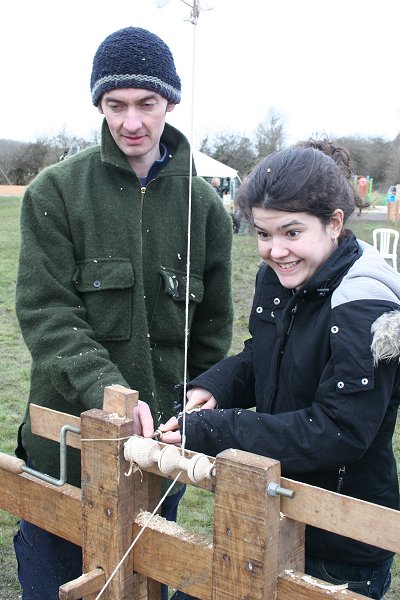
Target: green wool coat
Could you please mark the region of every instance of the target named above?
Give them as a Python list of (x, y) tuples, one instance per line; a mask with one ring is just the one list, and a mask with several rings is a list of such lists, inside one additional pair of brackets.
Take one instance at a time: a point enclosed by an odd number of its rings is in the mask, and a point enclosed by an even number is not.
[[(120, 384), (139, 391), (139, 397), (150, 404), (156, 425), (170, 417), (176, 393), (173, 387), (184, 379), (184, 352), (186, 265), (188, 233), (189, 179), (189, 141), (177, 130), (166, 124), (162, 140), (172, 157), (145, 189), (112, 138), (104, 121), (101, 146), (94, 146), (42, 171), (26, 190), (21, 212), (21, 244), (17, 286), (16, 307), (22, 333), (32, 357), (30, 402), (75, 415), (92, 408), (102, 408), (104, 386)], [(232, 227), (230, 218), (211, 186), (194, 171), (191, 201), (191, 228), (188, 377), (199, 375), (225, 355), (230, 347), (233, 312), (231, 294), (231, 259)], [(22, 442), (36, 469), (59, 478), (59, 445), (31, 434), (28, 411), (22, 429)], [(80, 486), (79, 452), (68, 448), (68, 482)]]

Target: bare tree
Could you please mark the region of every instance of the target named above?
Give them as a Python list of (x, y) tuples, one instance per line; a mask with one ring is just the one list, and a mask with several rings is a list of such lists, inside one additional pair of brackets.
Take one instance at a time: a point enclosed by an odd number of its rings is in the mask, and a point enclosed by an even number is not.
[[(386, 184), (388, 166), (391, 162), (391, 156), (395, 147), (395, 142), (389, 142), (380, 137), (368, 137), (364, 138), (359, 136), (354, 137), (347, 137), (335, 138), (335, 144), (343, 146), (350, 152), (354, 174), (368, 176), (373, 179), (374, 188), (384, 188)], [(395, 155), (393, 155), (393, 160), (396, 160)]]
[(4, 184), (26, 185), (44, 168), (57, 162), (67, 154), (71, 155), (87, 147), (98, 143), (98, 132), (93, 132), (90, 141), (70, 135), (63, 130), (51, 138), (45, 136), (37, 138), (35, 142), (26, 143), (9, 140), (0, 140), (0, 184)]
[(282, 149), (285, 144), (285, 124), (283, 115), (274, 108), (271, 108), (265, 121), (259, 124), (255, 131), (255, 149), (257, 158), (261, 159), (271, 153)]
[(251, 140), (247, 137), (236, 132), (228, 131), (223, 131), (214, 135), (212, 139), (207, 136), (202, 142), (200, 146), (203, 152), (215, 159), (237, 170), (240, 176), (244, 175), (254, 166), (255, 160), (255, 156)]
[(383, 181), (386, 189), (392, 185), (396, 185), (400, 183), (400, 133), (396, 138), (391, 144), (389, 155), (387, 160), (387, 164), (384, 173)]
[(21, 152), (16, 159), (9, 173), (10, 180), (16, 185), (27, 185), (42, 168), (48, 149), (43, 143), (39, 142), (26, 144)]
[(24, 143), (11, 140), (0, 140), (0, 184), (5, 184), (12, 185), (13, 182), (10, 176), (10, 173), (14, 165), (16, 159), (21, 152), (25, 145)]

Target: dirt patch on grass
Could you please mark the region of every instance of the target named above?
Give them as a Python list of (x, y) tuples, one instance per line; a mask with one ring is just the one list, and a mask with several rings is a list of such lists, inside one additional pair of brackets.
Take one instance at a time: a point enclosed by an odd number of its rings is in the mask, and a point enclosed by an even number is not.
[(23, 195), (26, 188), (25, 186), (9, 185), (0, 185), (0, 197), (3, 196), (21, 196)]

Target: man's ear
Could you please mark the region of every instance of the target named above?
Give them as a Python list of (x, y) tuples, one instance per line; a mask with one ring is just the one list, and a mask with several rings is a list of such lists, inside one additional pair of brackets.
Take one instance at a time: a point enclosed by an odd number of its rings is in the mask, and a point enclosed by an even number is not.
[(97, 108), (100, 113), (100, 114), (104, 114), (103, 111), (101, 103), (101, 100), (100, 102), (97, 107)]
[(166, 112), (170, 112), (175, 109), (176, 104), (172, 103), (168, 103), (167, 105)]

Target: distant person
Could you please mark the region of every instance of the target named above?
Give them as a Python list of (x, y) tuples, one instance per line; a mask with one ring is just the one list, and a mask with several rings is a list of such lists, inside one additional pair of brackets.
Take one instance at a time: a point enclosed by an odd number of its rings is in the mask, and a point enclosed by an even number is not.
[(241, 226), (242, 216), (242, 212), (240, 208), (239, 208), (235, 211), (233, 208), (231, 214), (233, 226), (233, 232), (234, 234), (238, 234), (240, 230)]
[[(93, 408), (102, 408), (104, 388), (116, 383), (136, 390), (151, 408), (155, 422), (165, 421), (174, 414), (175, 386), (184, 379), (185, 316), (190, 150), (188, 140), (176, 129), (165, 123), (166, 116), (181, 100), (181, 84), (169, 47), (157, 36), (142, 28), (128, 27), (110, 34), (100, 45), (94, 57), (90, 84), (93, 103), (104, 117), (101, 144), (82, 151), (43, 171), (29, 186), (24, 197), (21, 218), (21, 246), (17, 285), (17, 313), (24, 338), (33, 358), (29, 402), (76, 415)], [(226, 355), (230, 347), (232, 319), (231, 278), (232, 221), (210, 185), (194, 171), (191, 190), (191, 235), (193, 239), (190, 264), (188, 376), (195, 377)], [(23, 600), (57, 600), (59, 586), (82, 574), (82, 549), (22, 520), (14, 540)], [(59, 445), (32, 434), (28, 410), (20, 431), (17, 454), (38, 470), (59, 478)], [(81, 486), (80, 452), (68, 448), (68, 483)], [(162, 507), (162, 515), (174, 521), (183, 489), (181, 485), (168, 496)], [(163, 598), (167, 598), (167, 588), (163, 586)]]
[(211, 184), (212, 186), (220, 197), (222, 196), (221, 183), (221, 182), (220, 178), (216, 177), (213, 177), (211, 181)]
[[(238, 202), (252, 222), (258, 237), (258, 250), (264, 264), (259, 269), (250, 320), (250, 336), (241, 353), (224, 359), (188, 384), (186, 409), (203, 408), (186, 415), (186, 448), (215, 456), (223, 450), (235, 448), (280, 460), (284, 477), (399, 510), (399, 492), (397, 470), (392, 443), (400, 399), (400, 275), (368, 244), (357, 239), (344, 225), (355, 208), (365, 205), (355, 194), (350, 182), (349, 153), (327, 141), (311, 141), (273, 154), (260, 162), (240, 189)], [(305, 573), (335, 585), (348, 583), (348, 590), (379, 600), (388, 592), (391, 578), (392, 552), (312, 527), (306, 527)], [(181, 444), (181, 415), (160, 426), (163, 442)], [(143, 404), (135, 425), (149, 430), (149, 410)]]
[(359, 176), (357, 180), (357, 191), (360, 198), (365, 199), (367, 195), (368, 180), (367, 178), (363, 176)]

